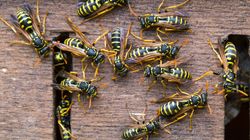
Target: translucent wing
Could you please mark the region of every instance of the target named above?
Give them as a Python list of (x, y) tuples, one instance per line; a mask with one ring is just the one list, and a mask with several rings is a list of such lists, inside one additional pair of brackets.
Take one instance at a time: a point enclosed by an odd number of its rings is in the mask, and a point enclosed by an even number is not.
[(183, 63), (185, 63), (189, 61), (192, 57), (193, 56), (187, 57), (181, 56), (183, 57), (180, 57), (171, 61), (168, 61), (162, 64), (160, 64), (160, 67), (164, 67), (175, 66), (175, 67)]
[(86, 54), (84, 49), (73, 47), (71, 47), (67, 45), (61, 43), (55, 42), (52, 43), (60, 49), (64, 51), (67, 51), (72, 53), (77, 56), (80, 56), (87, 57), (87, 54)]
[(75, 33), (79, 35), (81, 39), (87, 47), (92, 48), (93, 46), (87, 38), (81, 31), (79, 27), (75, 25), (69, 17), (66, 18), (67, 23)]

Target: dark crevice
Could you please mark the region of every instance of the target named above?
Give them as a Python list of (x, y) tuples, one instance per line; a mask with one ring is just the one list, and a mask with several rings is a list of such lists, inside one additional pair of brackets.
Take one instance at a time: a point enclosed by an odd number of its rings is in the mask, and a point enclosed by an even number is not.
[[(63, 80), (61, 77), (57, 76), (60, 71), (64, 70), (68, 72), (72, 71), (72, 57), (71, 53), (61, 51), (67, 63), (68, 64), (62, 63), (61, 62), (58, 66), (58, 61), (55, 59), (55, 55), (58, 53), (60, 53), (60, 51), (58, 48), (54, 47), (53, 50), (53, 61), (52, 65), (53, 69), (53, 83), (56, 84), (61, 84), (59, 83)], [(62, 140), (62, 139), (59, 126), (58, 123), (58, 119), (56, 115), (57, 108), (62, 98), (61, 90), (59, 90), (55, 88), (53, 88), (53, 95), (54, 103), (53, 101), (54, 109), (53, 107), (54, 117), (54, 127), (53, 134), (54, 140)], [(63, 32), (58, 36), (53, 38), (53, 41), (57, 41), (64, 42), (65, 39), (69, 37), (69, 33), (67, 32)], [(70, 102), (72, 99), (72, 94), (64, 90), (63, 95), (68, 95), (66, 96), (70, 97)], [(69, 128), (71, 131), (71, 129), (69, 124)], [(56, 64), (57, 66), (55, 66)]]
[[(249, 102), (244, 103), (240, 101), (241, 96), (237, 96), (233, 95), (227, 98), (228, 99), (225, 103), (225, 140), (233, 140), (237, 139), (244, 140), (248, 140), (250, 135), (249, 134)], [(244, 35), (230, 34), (226, 39), (234, 44), (236, 47), (239, 58), (239, 65), (238, 63), (239, 70), (237, 74), (237, 81), (247, 83), (249, 88), (250, 86), (250, 63), (249, 46), (249, 42), (250, 36), (246, 35)], [(248, 94), (250, 93), (248, 90)]]

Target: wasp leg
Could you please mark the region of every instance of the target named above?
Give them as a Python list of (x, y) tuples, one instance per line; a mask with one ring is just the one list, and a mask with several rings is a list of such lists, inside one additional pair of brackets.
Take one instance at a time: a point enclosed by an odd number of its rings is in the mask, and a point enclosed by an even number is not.
[(84, 58), (81, 60), (82, 64), (82, 75), (84, 80), (86, 80), (86, 75), (85, 70), (86, 72), (87, 64), (84, 68), (84, 60), (85, 62), (86, 58)]
[(113, 54), (109, 56), (111, 56), (116, 54), (116, 51), (111, 51), (104, 49), (100, 49), (101, 52), (111, 53)]
[[(186, 92), (179, 88), (181, 87), (177, 86), (177, 88), (179, 91), (181, 93), (185, 95), (188, 95), (189, 97), (190, 94)], [(198, 95), (202, 90), (202, 88), (200, 88), (200, 89), (192, 94), (193, 95)]]
[(81, 102), (81, 94), (79, 92), (77, 96), (78, 98), (78, 102), (80, 107), (83, 109), (84, 113), (86, 113), (86, 112), (83, 102)]
[(58, 123), (60, 127), (61, 127), (63, 131), (67, 132), (73, 139), (78, 139), (76, 137), (72, 135), (70, 131), (69, 131), (62, 125), (61, 120), (58, 120)]
[(157, 80), (153, 80), (150, 84), (147, 91), (150, 91), (155, 84), (156, 84)]
[(171, 134), (171, 131), (165, 128), (163, 129), (166, 133)]
[(95, 68), (94, 78), (95, 80), (99, 72), (99, 65), (95, 66), (94, 65), (92, 62), (92, 67), (96, 67)]
[(143, 35), (144, 29), (141, 29), (140, 32), (140, 38), (143, 39)]
[(85, 60), (82, 60), (82, 76), (85, 81), (86, 79), (86, 75), (85, 70), (86, 72), (87, 64), (85, 67), (83, 61)]
[(182, 83), (178, 80), (168, 80), (168, 82), (173, 83), (181, 84)]
[[(160, 28), (159, 30), (160, 27), (159, 26), (156, 30), (156, 34), (160, 41), (163, 42), (161, 36), (160, 38), (159, 32)], [(163, 0), (163, 1), (164, 1), (165, 0)]]
[(166, 7), (165, 9), (164, 7), (165, 12), (170, 11), (172, 10), (170, 9), (175, 9), (181, 7), (186, 4), (186, 3), (190, 1), (191, 0), (187, 0), (182, 3), (175, 5)]
[(66, 110), (60, 115), (63, 116), (68, 113), (72, 106), (73, 102), (71, 102), (69, 108), (68, 106), (67, 110)]
[(189, 125), (191, 131), (192, 129), (192, 119), (194, 111), (194, 109), (192, 109), (192, 111), (189, 117), (190, 117), (190, 127)]
[(117, 76), (113, 75), (111, 79), (114, 81), (118, 80), (117, 79)]
[(160, 103), (168, 101), (174, 98), (174, 97), (180, 95), (177, 93), (174, 94), (168, 97), (166, 96), (161, 97), (163, 98), (158, 99), (154, 99), (151, 101), (149, 102), (154, 103)]
[(162, 1), (159, 5), (157, 9), (157, 12), (160, 13), (161, 13), (161, 8), (164, 3), (165, 0), (162, 0)]
[(114, 10), (114, 6), (111, 7), (106, 9), (99, 13), (98, 13), (92, 17), (87, 18), (82, 21), (81, 24), (82, 24), (90, 20), (102, 15), (112, 10), (113, 8)]
[(89, 104), (88, 108), (90, 109), (92, 105), (92, 97), (93, 96), (89, 97)]
[(167, 90), (167, 82), (166, 84), (163, 78), (161, 81), (161, 83), (165, 90), (166, 88)]
[(238, 92), (245, 96), (248, 96), (248, 94), (241, 90), (237, 90), (237, 92)]
[(209, 45), (217, 56), (221, 64), (222, 65), (223, 65), (223, 61), (220, 55), (215, 49), (210, 39), (208, 39), (208, 43)]
[(132, 47), (132, 43), (130, 43), (129, 49), (127, 51), (125, 55), (124, 61), (125, 60), (126, 60), (130, 51), (131, 51)]
[(168, 33), (164, 31), (159, 28), (157, 28), (157, 30), (158, 32), (167, 36), (168, 36)]
[(222, 94), (225, 93), (225, 89), (222, 89), (222, 90), (218, 92), (218, 94)]
[(45, 35), (46, 31), (46, 22), (48, 14), (48, 10), (46, 10), (46, 13), (43, 19), (42, 28), (42, 33), (41, 34), (42, 36)]
[(184, 113), (183, 115), (177, 118), (173, 121), (165, 125), (164, 124), (164, 128), (170, 125), (171, 125), (176, 122), (182, 119), (187, 116), (187, 113)]
[(207, 76), (213, 75), (216, 74), (212, 71), (208, 71), (206, 72), (199, 77), (195, 79), (194, 78), (194, 82), (195, 82), (202, 79)]
[(109, 33), (109, 31), (105, 31), (105, 32), (96, 38), (96, 39), (92, 44), (94, 47), (96, 43), (103, 37)]
[(131, 32), (131, 35), (135, 38), (141, 41), (146, 42), (152, 42), (153, 43), (157, 41), (154, 40), (149, 40), (143, 39), (143, 38), (140, 34), (140, 37)]
[(10, 28), (11, 28), (12, 31), (16, 34), (17, 34), (17, 32), (14, 26), (13, 26), (5, 20), (0, 16), (0, 20), (7, 26)]
[(43, 60), (38, 56), (36, 56), (35, 61), (33, 65), (33, 67), (37, 67), (41, 62)]

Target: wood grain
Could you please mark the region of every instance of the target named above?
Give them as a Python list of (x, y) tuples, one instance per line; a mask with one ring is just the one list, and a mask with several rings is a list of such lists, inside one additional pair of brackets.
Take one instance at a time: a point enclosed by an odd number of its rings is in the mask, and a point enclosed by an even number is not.
[[(1, 87), (0, 96), (0, 137), (7, 139), (53, 139), (53, 122), (52, 113), (53, 106), (52, 89), (50, 85), (52, 82), (52, 65), (51, 58), (48, 58), (39, 65), (34, 67), (35, 59), (37, 55), (31, 47), (21, 46), (20, 45), (10, 46), (9, 41), (19, 38), (14, 37), (14, 33), (0, 22), (0, 76), (1, 78), (0, 83)], [(98, 90), (101, 97), (93, 101), (93, 108), (85, 115), (77, 103), (76, 96), (73, 100), (75, 103), (72, 109), (72, 132), (80, 139), (88, 140), (101, 139), (99, 140), (120, 139), (122, 131), (133, 123), (129, 117), (124, 104), (127, 103), (132, 112), (139, 112), (143, 111), (145, 104), (144, 99), (146, 99), (148, 106), (147, 116), (148, 120), (154, 116), (159, 105), (148, 103), (153, 98), (161, 97), (161, 93), (166, 93), (170, 95), (175, 92), (175, 85), (168, 84), (168, 90), (164, 90), (159, 83), (149, 92), (145, 92), (151, 79), (145, 80), (144, 84), (138, 84), (139, 79), (143, 73), (137, 73), (129, 74), (127, 77), (114, 82), (110, 79), (113, 74), (113, 68), (107, 62), (100, 68), (100, 75), (106, 78), (97, 84), (107, 83), (109, 87)], [(219, 61), (207, 44), (207, 39), (211, 38), (213, 42), (217, 42), (217, 37), (232, 33), (246, 34), (250, 34), (250, 1), (246, 0), (224, 0), (220, 1), (212, 0), (208, 1), (204, 0), (190, 2), (182, 9), (189, 13), (192, 33), (177, 33), (169, 34), (168, 39), (178, 39), (180, 44), (185, 39), (189, 39), (190, 43), (186, 46), (182, 48), (180, 54), (185, 56), (189, 56), (193, 55), (192, 60), (183, 66), (193, 74), (193, 77), (197, 77), (207, 70), (212, 69), (220, 70)], [(209, 100), (213, 113), (210, 115), (206, 109), (196, 111), (193, 120), (193, 131), (188, 131), (189, 122), (188, 118), (170, 127), (172, 135), (167, 134), (161, 131), (159, 135), (151, 138), (155, 140), (160, 139), (203, 139), (211, 140), (224, 139), (224, 100), (222, 96), (209, 94)], [(47, 27), (47, 39), (57, 35), (59, 31), (70, 29), (65, 22), (65, 16), (70, 16), (75, 23), (81, 23), (81, 18), (76, 15), (76, 5), (77, 1), (55, 0), (51, 1), (41, 1), (40, 8), (42, 16), (48, 8), (49, 12)], [(116, 27), (122, 27), (126, 28), (130, 22), (134, 22), (133, 32), (139, 33), (140, 28), (136, 18), (130, 15), (128, 9), (126, 7), (116, 9), (102, 17), (88, 22), (79, 27), (88, 34), (88, 38), (92, 41), (100, 34), (99, 23), (108, 29)], [(0, 5), (0, 12), (2, 17), (9, 19), (9, 14), (15, 14), (16, 8), (25, 2), (29, 2), (34, 7), (35, 1), (14, 0), (14, 1), (1, 0)], [(130, 2), (138, 14), (154, 13), (161, 0), (151, 1), (147, 0)], [(192, 92), (205, 85), (206, 79), (211, 85), (221, 80), (219, 77), (208, 77), (203, 80), (196, 83), (190, 86), (186, 85), (181, 86), (182, 89)], [(81, 65), (79, 57), (73, 59), (74, 70), (80, 72)], [(155, 31), (147, 31), (144, 35), (148, 38), (155, 38)], [(164, 5), (170, 5), (179, 3), (183, 0), (173, 0), (168, 2)], [(87, 74), (89, 79), (92, 78), (94, 70), (89, 67)], [(96, 46), (103, 48), (103, 43), (101, 40)], [(137, 40), (134, 44), (140, 44)], [(210, 85), (209, 91), (213, 91)]]

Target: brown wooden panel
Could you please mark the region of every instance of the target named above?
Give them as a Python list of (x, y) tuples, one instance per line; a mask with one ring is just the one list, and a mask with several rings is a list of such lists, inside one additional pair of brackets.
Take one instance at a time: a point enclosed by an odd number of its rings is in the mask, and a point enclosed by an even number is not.
[[(8, 42), (14, 39), (14, 35), (4, 24), (0, 23), (0, 76), (1, 78), (0, 83), (1, 87), (0, 96), (1, 98), (0, 109), (0, 137), (8, 139), (52, 139), (53, 123), (52, 113), (53, 104), (51, 82), (52, 84), (52, 75), (51, 58), (47, 59), (42, 63), (34, 68), (36, 54), (32, 48), (18, 45), (10, 46)], [(138, 81), (142, 73), (129, 74), (126, 78), (113, 82), (111, 78), (113, 71), (112, 67), (107, 62), (101, 66), (100, 75), (105, 76), (104, 80), (99, 83), (108, 83), (108, 88), (103, 89), (99, 89), (100, 99), (96, 99), (93, 103), (93, 108), (85, 115), (77, 103), (76, 96), (73, 100), (75, 103), (72, 109), (72, 132), (80, 139), (88, 140), (95, 139), (120, 139), (121, 131), (133, 123), (129, 118), (125, 106), (126, 101), (129, 105), (130, 109), (134, 112), (139, 112), (144, 110), (144, 98), (148, 101), (155, 97), (160, 97), (161, 93), (165, 92), (169, 95), (175, 92), (175, 86), (170, 84), (166, 92), (159, 83), (150, 92), (146, 92), (146, 88), (151, 80), (147, 80), (139, 86)], [(193, 77), (197, 77), (209, 69), (220, 69), (219, 62), (207, 44), (207, 39), (211, 38), (214, 43), (218, 37), (230, 33), (250, 34), (249, 18), (250, 12), (250, 2), (246, 0), (236, 1), (234, 0), (212, 1), (200, 0), (198, 1), (192, 1), (182, 9), (188, 12), (191, 16), (190, 20), (192, 33), (179, 33), (169, 34), (169, 39), (179, 39), (180, 43), (185, 39), (189, 39), (190, 43), (182, 49), (180, 53), (187, 56), (193, 55), (192, 60), (182, 67), (193, 73)], [(214, 95), (209, 94), (209, 100), (213, 113), (210, 115), (206, 109), (202, 110), (196, 111), (193, 120), (193, 131), (188, 131), (189, 121), (190, 120), (186, 119), (170, 127), (172, 131), (172, 136), (161, 131), (159, 136), (154, 137), (151, 139), (224, 139), (224, 100), (222, 96)], [(46, 9), (49, 9), (49, 13), (47, 25), (47, 38), (57, 35), (59, 31), (70, 29), (64, 21), (65, 15), (70, 16), (74, 22), (80, 23), (81, 18), (76, 15), (76, 1), (55, 1), (41, 1), (41, 15), (44, 15)], [(109, 29), (116, 27), (122, 27), (126, 28), (130, 22), (134, 22), (133, 31), (138, 33), (140, 28), (136, 19), (129, 14), (128, 9), (124, 7), (116, 9), (102, 17), (89, 22), (79, 27), (84, 31), (88, 32), (88, 37), (92, 41), (101, 33), (98, 29), (100, 24)], [(132, 5), (139, 14), (151, 13), (155, 11), (160, 1), (140, 0), (142, 1), (132, 1)], [(26, 1), (13, 1), (1, 0), (0, 7), (1, 16), (8, 19), (10, 14), (15, 14), (17, 7)], [(195, 90), (205, 85), (205, 80), (209, 80), (210, 86), (221, 79), (217, 77), (209, 77), (204, 80), (198, 82), (190, 87), (186, 85), (180, 86), (190, 92)], [(154, 116), (159, 105), (152, 104), (148, 103), (148, 120)], [(74, 70), (80, 72), (81, 64), (79, 58), (74, 58)], [(149, 31), (144, 34), (149, 38), (156, 38), (154, 31)], [(89, 68), (87, 72), (89, 78), (93, 77), (93, 69)], [(173, 1), (167, 1), (166, 5), (179, 3), (183, 0)], [(103, 48), (102, 41), (97, 44), (98, 48)], [(33, 6), (35, 5), (35, 1), (27, 1)], [(135, 44), (139, 44), (138, 40)], [(208, 91), (212, 91), (211, 87)]]

